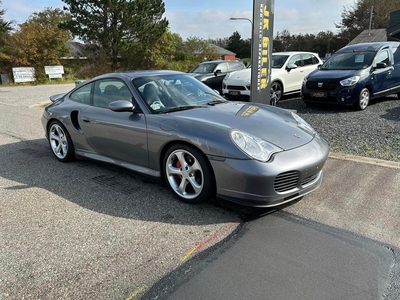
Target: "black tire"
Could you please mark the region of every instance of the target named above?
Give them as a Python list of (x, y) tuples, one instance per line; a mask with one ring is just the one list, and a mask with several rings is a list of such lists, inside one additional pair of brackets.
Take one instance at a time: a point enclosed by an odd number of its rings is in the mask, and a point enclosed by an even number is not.
[(72, 141), (68, 132), (62, 124), (58, 121), (54, 120), (49, 124), (48, 129), (48, 139), (50, 147), (53, 153), (57, 160), (61, 162), (67, 162), (72, 160), (75, 158), (74, 151), (74, 147)]
[(177, 144), (170, 147), (165, 154), (163, 160), (162, 169), (165, 181), (175, 196), (182, 201), (191, 204), (196, 204), (210, 200), (214, 196), (215, 184), (214, 176), (210, 164), (200, 151), (192, 147), (181, 144)]
[(370, 97), (370, 92), (367, 88), (363, 88), (360, 93), (356, 103), (354, 104), (356, 109), (359, 110), (365, 110), (369, 103)]
[(272, 99), (274, 96), (276, 99), (275, 104), (279, 102), (282, 97), (283, 89), (282, 85), (278, 82), (276, 81), (271, 83), (270, 98)]

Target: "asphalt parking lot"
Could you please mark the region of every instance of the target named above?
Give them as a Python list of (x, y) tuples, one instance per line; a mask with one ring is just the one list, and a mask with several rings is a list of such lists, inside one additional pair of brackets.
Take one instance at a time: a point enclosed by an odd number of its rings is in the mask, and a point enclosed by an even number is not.
[[(1, 210), (0, 231), (0, 299), (137, 299), (163, 278), (203, 251), (222, 245), (240, 231), (243, 221), (258, 211), (222, 202), (192, 206), (178, 202), (160, 182), (119, 169), (88, 161), (78, 161), (63, 165), (54, 159), (47, 145), (40, 122), (43, 107), (48, 101), (48, 96), (70, 90), (74, 85), (60, 85), (16, 87), (0, 87), (0, 204)], [(298, 98), (288, 98), (277, 106), (295, 109), (318, 130), (331, 143), (345, 154), (359, 154), (353, 149), (366, 149), (356, 143), (367, 141), (372, 148), (367, 148), (370, 160), (332, 154), (326, 165), (324, 181), (320, 189), (292, 205), (284, 208), (284, 212), (311, 221), (359, 235), (395, 249), (400, 248), (400, 208), (398, 202), (400, 191), (400, 164), (396, 162), (377, 161), (381, 156), (375, 154), (386, 149), (396, 158), (395, 144), (399, 145), (399, 113), (400, 102), (390, 98), (371, 105), (366, 112), (355, 112), (345, 109), (306, 108)], [(373, 134), (366, 129), (372, 114), (382, 120), (374, 122)], [(328, 134), (332, 130), (337, 141), (330, 140)], [(350, 140), (355, 142), (349, 149), (343, 146)], [(374, 137), (372, 141), (368, 141), (368, 134)], [(357, 122), (356, 116), (360, 116), (361, 124)]]

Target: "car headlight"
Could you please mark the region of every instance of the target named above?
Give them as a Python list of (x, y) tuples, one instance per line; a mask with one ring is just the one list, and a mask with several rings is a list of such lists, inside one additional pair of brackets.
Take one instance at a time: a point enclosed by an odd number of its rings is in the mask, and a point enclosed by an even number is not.
[(296, 121), (299, 127), (308, 133), (312, 135), (316, 135), (316, 131), (302, 118), (298, 115), (296, 113), (292, 112), (292, 115)]
[(354, 76), (349, 78), (348, 78), (341, 81), (340, 82), (341, 85), (344, 86), (350, 86), (354, 85), (359, 81), (360, 77), (361, 76)]
[(231, 75), (231, 73), (230, 73), (226, 74), (226, 75), (223, 80), (224, 81), (228, 80)]
[(240, 149), (246, 154), (251, 157), (262, 162), (267, 162), (271, 157), (275, 153), (283, 151), (284, 150), (266, 141), (241, 131), (237, 130), (232, 130), (230, 134), (231, 134), (231, 138), (235, 145)]

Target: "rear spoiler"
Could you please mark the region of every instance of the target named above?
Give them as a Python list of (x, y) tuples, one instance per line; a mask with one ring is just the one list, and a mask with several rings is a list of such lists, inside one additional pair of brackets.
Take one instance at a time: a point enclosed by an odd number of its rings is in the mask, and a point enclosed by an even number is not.
[(66, 94), (64, 93), (59, 93), (61, 94), (56, 94), (49, 97), (49, 99), (53, 102), (55, 102), (60, 99)]

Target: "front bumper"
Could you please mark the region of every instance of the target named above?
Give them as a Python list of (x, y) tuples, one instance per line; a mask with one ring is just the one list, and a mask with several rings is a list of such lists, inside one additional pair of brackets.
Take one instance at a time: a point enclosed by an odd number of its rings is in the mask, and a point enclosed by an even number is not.
[(325, 140), (318, 136), (309, 143), (301, 147), (287, 151), (275, 154), (270, 162), (264, 163), (254, 160), (247, 160), (227, 159), (223, 161), (210, 160), (215, 174), (217, 189), (217, 196), (230, 201), (250, 206), (261, 207), (271, 207), (283, 204), (292, 201), (305, 195), (315, 190), (321, 185), (322, 179), (322, 169), (326, 161), (329, 152), (329, 148)]
[(357, 102), (361, 90), (358, 85), (342, 87), (339, 87), (334, 90), (324, 90), (320, 89), (316, 90), (312, 89), (309, 89), (303, 85), (302, 87), (301, 94), (302, 99), (304, 102), (313, 103), (329, 104), (344, 105), (344, 106), (348, 105), (352, 105)]
[(237, 83), (233, 82), (231, 83), (223, 82), (222, 89), (222, 94), (226, 97), (230, 99), (249, 99), (250, 97), (250, 86), (243, 85), (242, 81)]

